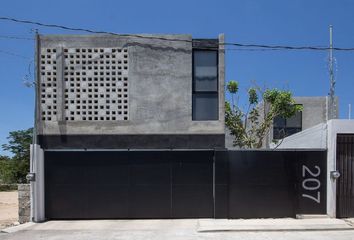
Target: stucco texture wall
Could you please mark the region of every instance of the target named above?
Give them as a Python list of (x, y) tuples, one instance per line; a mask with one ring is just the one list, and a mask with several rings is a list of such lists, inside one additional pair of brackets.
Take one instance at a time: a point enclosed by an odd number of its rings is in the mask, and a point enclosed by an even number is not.
[[(105, 35), (78, 36), (74, 35), (55, 35), (51, 36), (40, 36), (39, 49), (46, 48), (55, 48), (59, 50), (63, 48), (127, 48), (129, 63), (128, 72), (129, 118), (125, 121), (68, 121), (59, 116), (65, 111), (63, 93), (66, 87), (59, 84), (57, 92), (58, 105), (58, 121), (42, 121), (39, 110), (38, 123), (39, 134), (45, 135), (58, 134), (64, 135), (69, 134), (224, 134), (224, 91), (224, 53), (220, 50), (219, 59), (219, 96), (219, 121), (192, 121), (192, 44), (190, 35), (143, 35), (148, 38)], [(56, 67), (58, 82), (63, 81), (63, 70), (64, 66), (58, 59)], [(175, 40), (171, 41), (153, 39), (148, 37), (161, 37)]]

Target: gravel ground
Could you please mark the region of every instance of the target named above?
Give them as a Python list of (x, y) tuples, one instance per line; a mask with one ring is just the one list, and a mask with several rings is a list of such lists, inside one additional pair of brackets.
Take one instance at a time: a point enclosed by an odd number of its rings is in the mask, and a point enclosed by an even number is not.
[(8, 192), (0, 192), (0, 229), (13, 225), (14, 223), (18, 221), (18, 192), (16, 191), (12, 191)]

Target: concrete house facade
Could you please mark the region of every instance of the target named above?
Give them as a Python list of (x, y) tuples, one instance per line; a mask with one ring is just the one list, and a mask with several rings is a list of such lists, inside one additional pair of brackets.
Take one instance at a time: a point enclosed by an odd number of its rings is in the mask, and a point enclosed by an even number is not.
[[(32, 220), (37, 221), (59, 217), (61, 212), (72, 212), (76, 208), (70, 209), (66, 205), (76, 202), (73, 200), (84, 186), (78, 184), (71, 190), (70, 186), (91, 173), (103, 177), (110, 175), (115, 176), (121, 167), (117, 168), (115, 172), (110, 172), (111, 166), (100, 159), (103, 151), (112, 153), (153, 149), (168, 150), (188, 150), (223, 149), (225, 145), (224, 120), (224, 54), (223, 45), (224, 37), (221, 33), (216, 39), (193, 39), (191, 35), (92, 35), (88, 36), (76, 35), (37, 36), (37, 82), (36, 117), (37, 143), (32, 146), (31, 172), (35, 174), (35, 181), (31, 182), (32, 206)], [(92, 173), (89, 161), (83, 162), (68, 169), (66, 165), (78, 161), (75, 152), (100, 151), (101, 155), (90, 163), (95, 166), (105, 168), (100, 172)], [(60, 153), (69, 154), (61, 159), (51, 171), (49, 166)], [(104, 194), (109, 194), (110, 189), (101, 194), (103, 199), (110, 199)], [(109, 184), (113, 180), (106, 179), (103, 185)], [(156, 167), (152, 172), (158, 174), (160, 170)], [(156, 195), (164, 191), (156, 189)], [(73, 217), (83, 216), (81, 212)], [(86, 193), (94, 191), (88, 188)], [(80, 176), (82, 170), (87, 172)], [(72, 168), (77, 171), (71, 174)], [(70, 159), (67, 164), (64, 159)], [(138, 172), (134, 180), (139, 177)], [(158, 198), (154, 195), (151, 199)]]
[[(193, 39), (191, 35), (53, 35), (49, 36), (37, 36), (37, 59), (35, 141), (31, 149), (31, 220), (38, 222), (50, 219), (129, 219), (214, 218), (243, 218), (294, 217), (298, 214), (326, 214), (326, 204), (326, 153), (323, 149), (271, 151), (232, 151), (225, 148), (224, 97), (225, 66), (224, 61), (224, 35), (211, 39)], [(312, 171), (321, 168), (321, 173), (313, 181), (323, 183), (314, 187), (301, 184), (309, 182), (308, 176), (300, 175), (303, 167)]]

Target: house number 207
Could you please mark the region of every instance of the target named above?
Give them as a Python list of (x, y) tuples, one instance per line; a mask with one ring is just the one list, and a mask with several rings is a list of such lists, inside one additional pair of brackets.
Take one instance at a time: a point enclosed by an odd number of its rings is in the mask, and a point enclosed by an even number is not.
[(302, 184), (302, 188), (305, 190), (310, 191), (310, 194), (302, 194), (302, 197), (311, 199), (312, 200), (318, 203), (320, 203), (320, 193), (319, 189), (321, 185), (321, 183), (318, 179), (319, 175), (320, 175), (321, 171), (320, 167), (314, 165), (314, 169), (310, 170), (307, 166), (303, 165), (302, 168), (302, 175), (303, 179)]

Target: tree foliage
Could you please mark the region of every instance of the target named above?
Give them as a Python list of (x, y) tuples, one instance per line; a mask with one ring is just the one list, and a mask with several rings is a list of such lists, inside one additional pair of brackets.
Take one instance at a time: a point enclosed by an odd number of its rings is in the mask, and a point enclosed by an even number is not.
[(3, 150), (11, 153), (13, 157), (0, 156), (0, 182), (7, 183), (26, 183), (26, 176), (29, 171), (30, 161), (30, 145), (32, 142), (32, 135), (33, 128), (28, 128), (30, 129), (10, 132), (8, 138), (8, 143), (2, 145)]
[(14, 168), (12, 163), (13, 163), (9, 157), (5, 156), (0, 156), (0, 183), (11, 183), (15, 182), (14, 175), (15, 175), (13, 171)]
[(266, 89), (263, 91), (258, 87), (252, 87), (248, 89), (248, 100), (247, 107), (243, 109), (236, 104), (235, 103), (234, 98), (238, 92), (238, 83), (235, 81), (230, 81), (227, 86), (227, 88), (232, 98), (232, 103), (226, 102), (225, 113), (225, 123), (234, 137), (233, 145), (242, 148), (260, 148), (264, 145), (264, 141), (269, 132), (273, 122), (274, 117), (279, 116), (286, 118), (294, 116), (297, 112), (302, 110), (302, 107), (296, 104), (291, 92), (286, 90), (270, 89)]

